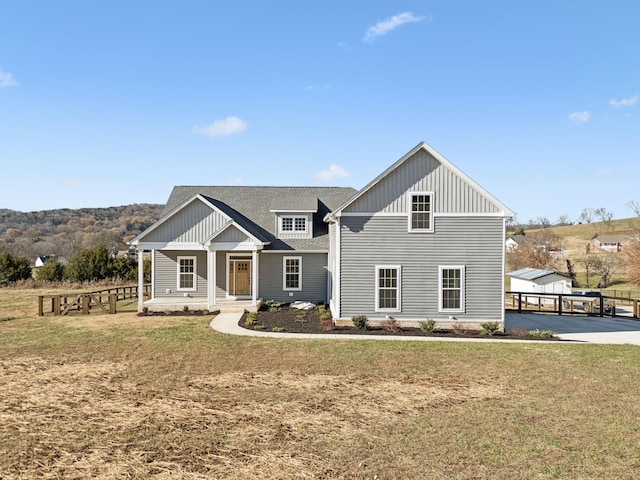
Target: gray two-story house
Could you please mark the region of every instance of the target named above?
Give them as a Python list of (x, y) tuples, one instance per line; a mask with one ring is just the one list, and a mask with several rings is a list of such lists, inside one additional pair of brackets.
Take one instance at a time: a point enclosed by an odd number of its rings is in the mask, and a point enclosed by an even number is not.
[(149, 251), (152, 259), (152, 298), (139, 304), (139, 309), (157, 310), (191, 308), (214, 310), (232, 307), (255, 308), (263, 300), (327, 302), (337, 322), (363, 313), (373, 320), (391, 317), (401, 321), (418, 321), (428, 319), (474, 324), (490, 321), (503, 322), (504, 262), (505, 221), (514, 213), (424, 142), (420, 143), (361, 190), (333, 187), (213, 187), (183, 186), (175, 187), (159, 220), (131, 242), (140, 251)]

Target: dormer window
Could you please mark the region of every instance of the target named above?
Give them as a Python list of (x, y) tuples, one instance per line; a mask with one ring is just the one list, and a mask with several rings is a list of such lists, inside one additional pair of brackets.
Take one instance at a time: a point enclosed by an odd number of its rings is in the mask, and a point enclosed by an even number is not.
[(310, 225), (310, 215), (281, 215), (278, 216), (278, 232), (280, 238), (308, 238), (311, 236)]

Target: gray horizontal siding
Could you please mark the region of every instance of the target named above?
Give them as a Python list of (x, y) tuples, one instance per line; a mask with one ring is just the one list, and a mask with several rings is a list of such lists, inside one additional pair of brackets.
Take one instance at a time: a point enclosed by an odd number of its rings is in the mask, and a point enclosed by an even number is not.
[[(154, 251), (154, 298), (184, 297), (184, 293), (188, 293), (192, 297), (207, 297), (207, 254), (203, 251)], [(196, 256), (197, 291), (178, 291), (177, 278), (177, 256)], [(168, 288), (171, 292), (167, 293)]]
[(202, 242), (206, 240), (215, 232), (222, 228), (229, 220), (206, 204), (199, 200), (195, 200), (147, 235), (140, 241), (149, 242), (168, 242), (172, 241), (181, 242)]
[[(279, 301), (291, 302), (299, 300), (316, 302), (320, 301), (327, 302), (327, 254), (322, 253), (314, 254), (297, 254), (293, 251), (292, 254), (260, 254), (259, 283), (259, 296), (265, 300), (273, 299)], [(302, 290), (293, 292), (283, 290), (283, 256), (302, 256)]]
[(445, 167), (425, 151), (420, 150), (396, 169), (380, 181), (377, 185), (344, 210), (349, 213), (366, 212), (407, 213), (406, 191), (422, 191), (437, 192), (434, 196), (434, 213), (494, 213), (501, 210), (483, 194), (450, 169)]
[(410, 319), (443, 318), (449, 315), (438, 311), (438, 267), (442, 265), (464, 265), (466, 270), (466, 313), (454, 314), (460, 321), (478, 321), (499, 320), (503, 309), (502, 292), (503, 269), (502, 265), (503, 245), (503, 226), (501, 218), (485, 217), (439, 217), (435, 219), (435, 233), (407, 233), (407, 219), (402, 217), (344, 217), (342, 221), (341, 240), (341, 316), (346, 319), (359, 314), (366, 314), (373, 318), (383, 318), (385, 313), (375, 313), (375, 265), (401, 265), (401, 302), (402, 312), (390, 314), (397, 319)]

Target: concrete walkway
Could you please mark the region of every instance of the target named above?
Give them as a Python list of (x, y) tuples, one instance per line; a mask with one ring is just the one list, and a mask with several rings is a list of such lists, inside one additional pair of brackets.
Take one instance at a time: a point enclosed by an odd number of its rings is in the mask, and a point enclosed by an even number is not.
[[(520, 314), (507, 312), (505, 320), (506, 330), (516, 327), (528, 330), (551, 330), (557, 333), (560, 338), (590, 343), (609, 344), (627, 344), (640, 345), (640, 321), (594, 317), (577, 317), (524, 313)], [(280, 338), (305, 339), (343, 339), (414, 341), (492, 342), (532, 343), (532, 340), (499, 340), (488, 337), (474, 339), (443, 337), (401, 336), (326, 334), (310, 334), (260, 331), (245, 329), (238, 325), (242, 313), (221, 313), (213, 319), (210, 324), (211, 328), (222, 333), (235, 335)]]

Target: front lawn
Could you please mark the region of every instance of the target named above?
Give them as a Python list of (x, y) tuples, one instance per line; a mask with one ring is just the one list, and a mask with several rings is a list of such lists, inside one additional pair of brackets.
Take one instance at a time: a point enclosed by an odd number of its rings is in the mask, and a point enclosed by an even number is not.
[(238, 337), (217, 333), (208, 326), (211, 317), (138, 316), (131, 314), (38, 318), (17, 290), (0, 289), (0, 305), (16, 305), (2, 308), (0, 327), (0, 467), (2, 478), (152, 478), (200, 479), (209, 478), (305, 478), (556, 479), (636, 478), (640, 448), (637, 420), (640, 414), (640, 348), (631, 346), (582, 345), (562, 343), (546, 344), (381, 342), (344, 340), (302, 340)]

